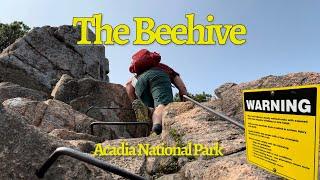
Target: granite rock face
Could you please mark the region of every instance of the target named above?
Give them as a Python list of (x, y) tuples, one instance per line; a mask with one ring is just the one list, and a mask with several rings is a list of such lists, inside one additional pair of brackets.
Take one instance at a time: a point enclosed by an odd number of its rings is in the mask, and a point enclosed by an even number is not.
[(26, 88), (10, 82), (1, 82), (0, 85), (0, 103), (8, 99), (19, 97), (27, 98), (33, 100), (45, 100), (49, 97), (48, 96), (46, 93), (39, 91), (31, 89)]
[[(43, 131), (49, 133), (56, 129), (64, 129), (75, 132), (80, 133), (90, 133), (90, 124), (97, 121), (79, 112), (74, 110), (71, 106), (64, 103), (60, 101), (50, 99), (46, 101), (33, 101), (28, 99), (22, 98), (13, 98), (3, 102), (3, 108), (8, 111), (13, 112), (20, 115), (24, 117), (28, 124), (33, 125), (39, 128)], [(114, 139), (114, 132), (110, 128), (103, 126), (98, 127), (94, 127), (95, 135), (103, 137), (105, 139)]]
[[(0, 110), (0, 139), (1, 143), (0, 150), (0, 179), (38, 179), (35, 175), (36, 170), (41, 166), (55, 149), (62, 146), (76, 148), (70, 144), (62, 141), (39, 130), (34, 126), (27, 124), (24, 118), (11, 112), (7, 112), (3, 110)], [(44, 178), (45, 179), (111, 179), (111, 175), (106, 172), (92, 166), (67, 157), (60, 157), (47, 172)]]
[[(131, 146), (136, 146), (140, 143), (149, 144), (152, 146), (162, 145), (177, 147), (184, 147), (189, 142), (198, 143), (206, 145), (213, 145), (213, 143), (218, 142), (222, 148), (223, 156), (214, 157), (210, 156), (146, 156), (120, 157), (108, 156), (99, 158), (107, 161), (148, 178), (165, 180), (178, 179), (198, 180), (202, 179), (206, 180), (217, 179), (229, 180), (252, 179), (282, 179), (274, 175), (257, 167), (247, 163), (245, 153), (245, 145), (244, 132), (240, 129), (218, 118), (189, 102), (181, 102), (179, 103), (172, 103), (167, 106), (163, 115), (163, 131), (161, 135), (157, 136), (153, 134), (148, 137), (142, 138), (115, 140), (107, 140), (101, 144), (104, 146), (120, 146), (120, 142), (125, 141)], [(203, 104), (221, 112), (221, 100), (217, 99)], [(120, 176), (111, 175), (116, 179), (122, 179)]]
[[(142, 156), (110, 156), (96, 157), (98, 158), (105, 161), (115, 165), (116, 166), (121, 167), (129, 171), (149, 179), (152, 178), (152, 175), (148, 174), (146, 170), (146, 162), (148, 158), (144, 155)], [(151, 137), (135, 138), (126, 139), (108, 140), (104, 141), (102, 144), (103, 147), (108, 146), (115, 146), (119, 147), (122, 143), (128, 143), (128, 145), (133, 146), (133, 147), (138, 145), (139, 144), (149, 144), (153, 146), (159, 144), (160, 144), (160, 138), (157, 136), (149, 136)], [(115, 179), (126, 179), (122, 177), (114, 174), (111, 176)]]
[[(244, 134), (242, 130), (227, 122), (211, 114), (199, 107), (195, 107), (190, 101), (185, 103), (173, 103), (167, 106), (165, 112), (163, 116), (163, 128), (162, 137), (163, 141), (170, 145), (179, 146), (185, 146), (188, 142), (192, 142), (207, 145), (212, 145), (218, 141), (223, 148), (223, 154), (226, 155), (234, 153), (243, 150), (245, 146)], [(217, 111), (221, 111), (221, 100), (215, 100), (204, 104), (208, 106)]]
[[(52, 97), (57, 100), (62, 101), (72, 106), (72, 108), (80, 112), (85, 113), (89, 116), (99, 121), (110, 122), (129, 122), (136, 121), (135, 115), (131, 105), (131, 103), (123, 85), (99, 81), (91, 78), (87, 78), (77, 79), (73, 78), (68, 75), (63, 75), (56, 85), (51, 94)], [(118, 137), (138, 137), (145, 136), (146, 132), (146, 128), (142, 126), (113, 126), (111, 127)]]
[(198, 179), (209, 180), (213, 179), (226, 180), (259, 180), (257, 179), (279, 180), (283, 178), (273, 175), (268, 172), (261, 169), (255, 166), (248, 164), (246, 160), (245, 151), (228, 156), (219, 158), (212, 160), (199, 160), (187, 163), (180, 171), (180, 178), (189, 179)]
[[(35, 172), (55, 149), (62, 146), (69, 147), (88, 153), (94, 151), (95, 145), (101, 142), (103, 146), (118, 146), (124, 141), (133, 146), (144, 144), (165, 146), (184, 147), (190, 142), (206, 145), (217, 143), (222, 147), (223, 156), (214, 157), (210, 156), (116, 156), (96, 157), (104, 161), (150, 179), (173, 180), (202, 180), (220, 179), (224, 180), (261, 179), (281, 179), (246, 162), (246, 156), (244, 132), (237, 127), (211, 114), (190, 102), (170, 103), (165, 109), (163, 115), (163, 133), (159, 136), (154, 134), (144, 137), (148, 129), (142, 126), (94, 126), (94, 136), (90, 134), (90, 124), (97, 121), (106, 122), (129, 122), (136, 121), (134, 113), (124, 87), (118, 84), (109, 83), (108, 76), (109, 69), (108, 61), (105, 57), (104, 46), (79, 46), (75, 44), (80, 37), (80, 29), (69, 26), (52, 27), (47, 26), (34, 29), (4, 50), (0, 55), (0, 175), (0, 179), (37, 179)], [(227, 83), (215, 90), (217, 98), (203, 104), (234, 118), (241, 122), (243, 118), (242, 105), (242, 90), (312, 84), (320, 84), (320, 73), (295, 73), (282, 76), (269, 76), (253, 81), (239, 84)], [(125, 179), (115, 175), (68, 157), (60, 157), (47, 172), (45, 179)], [(94, 39), (94, 34), (89, 31), (89, 39)], [(53, 99), (47, 99), (50, 92)]]
[[(4, 50), (0, 55), (0, 81), (6, 81), (15, 83), (25, 87), (46, 92), (50, 92), (55, 84), (63, 74), (68, 74), (73, 77), (77, 78), (90, 77), (103, 81), (108, 81), (109, 66), (108, 61), (105, 57), (105, 51), (104, 46), (80, 46), (75, 43), (80, 39), (80, 29), (69, 26), (52, 27), (48, 26), (33, 29), (23, 37), (19, 39)], [(95, 35), (91, 32), (89, 34), (89, 39), (94, 39)]]
[(221, 99), (221, 110), (227, 115), (235, 118), (242, 122), (243, 117), (242, 102), (242, 90), (268, 88), (281, 87), (296, 86), (303, 85), (320, 84), (320, 73), (306, 72), (302, 72), (300, 73), (293, 73), (281, 76), (269, 76), (253, 81), (242, 83), (237, 85), (233, 83), (227, 83), (221, 86), (215, 90), (216, 95)]
[(61, 139), (66, 140), (85, 140), (95, 142), (102, 142), (103, 140), (103, 138), (95, 136), (85, 133), (76, 133), (75, 131), (71, 131), (66, 129), (53, 129), (49, 134), (53, 136), (55, 136)]
[[(88, 112), (89, 117), (82, 113), (91, 106), (125, 107), (131, 109), (125, 94), (123, 86), (99, 81), (90, 78), (76, 79), (64, 74), (52, 93), (54, 100), (39, 101), (22, 98), (9, 99), (3, 102), (3, 109), (9, 113), (15, 113), (20, 124), (31, 129), (26, 132), (8, 121), (0, 122), (0, 135), (4, 136), (4, 142), (14, 142), (20, 146), (26, 147), (25, 142), (29, 142), (27, 149), (33, 147), (35, 152), (27, 153), (39, 159), (34, 153), (47, 155), (59, 146), (68, 146), (86, 153), (92, 152), (96, 143), (101, 142), (103, 146), (120, 146), (121, 142), (126, 141), (131, 147), (140, 144), (149, 144), (153, 146), (162, 145), (183, 147), (189, 142), (211, 145), (217, 141), (222, 148), (223, 156), (214, 157), (204, 156), (192, 156), (188, 157), (182, 156), (116, 156), (96, 157), (109, 163), (150, 179), (174, 180), (183, 179), (202, 179), (206, 180), (217, 179), (227, 180), (254, 179), (271, 179), (276, 180), (280, 178), (247, 162), (245, 154), (245, 140), (243, 131), (235, 126), (209, 113), (190, 102), (170, 103), (165, 109), (163, 116), (163, 133), (159, 136), (152, 134), (147, 137), (118, 139), (112, 140), (111, 139), (120, 137), (116, 135), (103, 139), (104, 133), (113, 132), (112, 128), (106, 129), (96, 129), (96, 136), (89, 135), (88, 125), (93, 122), (104, 118), (99, 111)], [(317, 84), (320, 76), (316, 73), (291, 74), (281, 77), (268, 77), (255, 81), (237, 85), (232, 83), (224, 86), (219, 90), (218, 98), (202, 104), (236, 118), (242, 119), (241, 90), (246, 89), (311, 84)], [(80, 164), (73, 173), (69, 172), (70, 168), (62, 165), (58, 171), (54, 166), (51, 172), (53, 177), (73, 178), (80, 175), (86, 179), (95, 179), (103, 177), (103, 179), (125, 179), (113, 174), (102, 174), (94, 169), (84, 170)], [(1, 167), (6, 173), (1, 178), (11, 176), (15, 179), (22, 178), (28, 179), (30, 169), (17, 173), (12, 171), (18, 168), (17, 161), (7, 154), (9, 148), (4, 148), (0, 147), (0, 156), (2, 161), (8, 161), (13, 162)], [(41, 141), (46, 138), (50, 138), (47, 143), (58, 144), (49, 150), (38, 148), (39, 144), (47, 144)], [(16, 142), (11, 138), (22, 136), (12, 134), (12, 132), (18, 133), (18, 131), (27, 134), (21, 141)], [(42, 135), (33, 136), (33, 130)], [(118, 129), (118, 133), (123, 132), (127, 133), (131, 132)], [(107, 110), (112, 114), (118, 110)], [(23, 156), (17, 158), (22, 158), (22, 163), (26, 161)], [(6, 133), (9, 128), (13, 129), (10, 133)], [(35, 160), (35, 165), (30, 168), (34, 168), (39, 160)], [(124, 118), (132, 115), (123, 114)], [(117, 121), (120, 116), (114, 116)], [(17, 150), (17, 154), (23, 150)], [(65, 162), (62, 158), (60, 162)]]

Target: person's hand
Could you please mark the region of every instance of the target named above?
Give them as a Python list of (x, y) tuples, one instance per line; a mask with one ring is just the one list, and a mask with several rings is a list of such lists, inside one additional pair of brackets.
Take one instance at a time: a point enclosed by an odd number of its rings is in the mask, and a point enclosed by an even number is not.
[(132, 102), (137, 98), (135, 93), (135, 89), (132, 84), (132, 78), (130, 78), (125, 85), (125, 88), (129, 98), (131, 102)]
[(183, 96), (183, 95), (187, 95), (187, 92), (181, 91), (179, 91), (179, 95), (180, 99), (181, 102), (185, 102), (186, 100)]

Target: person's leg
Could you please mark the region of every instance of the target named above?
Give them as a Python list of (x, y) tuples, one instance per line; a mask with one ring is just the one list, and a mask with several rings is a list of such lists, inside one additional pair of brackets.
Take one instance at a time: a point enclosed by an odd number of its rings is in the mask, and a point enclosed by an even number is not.
[(140, 100), (148, 107), (154, 107), (154, 101), (152, 95), (150, 91), (149, 78), (150, 80), (150, 72), (147, 71), (139, 76), (135, 87), (135, 93)]
[(162, 114), (165, 107), (165, 105), (161, 104), (157, 106), (154, 111), (152, 115), (153, 126), (152, 131), (156, 133), (156, 134), (160, 134), (162, 131)]
[(169, 77), (166, 73), (160, 70), (149, 70), (144, 73), (138, 77), (138, 81), (136, 85), (136, 93), (139, 98), (146, 106), (151, 107), (156, 107), (153, 113), (152, 114), (153, 126), (152, 130), (158, 134), (162, 133), (162, 113), (165, 106), (166, 105), (173, 101), (173, 96), (170, 78)]
[(162, 130), (162, 117), (163, 111), (166, 105), (172, 102), (173, 102), (173, 96), (170, 78), (167, 74), (161, 71), (157, 71), (157, 76), (153, 78), (150, 82), (150, 86), (151, 92), (154, 102), (154, 107), (156, 107), (152, 116), (153, 123), (153, 127), (152, 129), (157, 135), (161, 134)]
[(150, 108), (154, 106), (154, 102), (150, 90), (149, 82), (148, 84), (150, 74), (149, 72), (145, 72), (145, 73), (139, 76), (135, 87), (135, 93), (138, 97), (138, 99), (134, 100), (132, 103), (132, 108), (134, 109), (136, 117), (136, 120), (139, 122), (150, 122), (151, 125), (152, 123), (152, 115), (150, 112)]

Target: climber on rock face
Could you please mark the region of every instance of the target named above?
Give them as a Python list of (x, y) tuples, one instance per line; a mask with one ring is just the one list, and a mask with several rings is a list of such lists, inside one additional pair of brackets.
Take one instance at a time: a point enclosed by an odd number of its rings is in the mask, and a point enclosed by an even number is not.
[(180, 77), (180, 75), (167, 65), (160, 63), (161, 57), (158, 53), (149, 51), (144, 48), (133, 55), (131, 65), (129, 69), (130, 72), (135, 74), (135, 77), (130, 78), (126, 84), (126, 89), (129, 97), (132, 102), (133, 100), (133, 108), (135, 111), (138, 121), (145, 121), (151, 119), (148, 117), (151, 117), (153, 124), (152, 131), (159, 135), (162, 131), (162, 113), (165, 106), (173, 101), (173, 95), (171, 83), (177, 87), (179, 91), (180, 99), (183, 100), (183, 95), (187, 95), (187, 91), (185, 85)]

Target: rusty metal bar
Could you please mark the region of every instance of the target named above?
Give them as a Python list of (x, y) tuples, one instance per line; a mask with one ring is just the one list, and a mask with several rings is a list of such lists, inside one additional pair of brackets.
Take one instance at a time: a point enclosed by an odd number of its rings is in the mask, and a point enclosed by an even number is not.
[(183, 95), (183, 97), (199, 106), (211, 113), (213, 113), (213, 114), (218, 116), (223, 119), (237, 126), (243, 130), (245, 129), (243, 124), (238, 122), (235, 120), (219, 112), (215, 111), (212, 109), (200, 103), (189, 97), (185, 95)]
[(149, 131), (149, 127), (150, 123), (146, 122), (92, 122), (90, 125), (90, 129), (91, 135), (94, 135), (93, 126), (98, 125), (145, 125), (147, 127), (146, 136), (147, 136)]
[(92, 157), (87, 154), (81, 152), (70, 148), (64, 147), (59, 147), (52, 153), (48, 159), (36, 172), (36, 176), (39, 178), (43, 178), (48, 169), (50, 168), (53, 163), (57, 160), (59, 156), (64, 155), (69, 156), (78, 160), (82, 161), (100, 168), (108, 172), (110, 172), (129, 179), (138, 180), (146, 180), (146, 178), (130, 172), (126, 170), (100, 160)]

